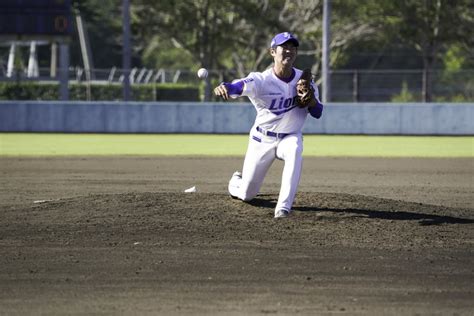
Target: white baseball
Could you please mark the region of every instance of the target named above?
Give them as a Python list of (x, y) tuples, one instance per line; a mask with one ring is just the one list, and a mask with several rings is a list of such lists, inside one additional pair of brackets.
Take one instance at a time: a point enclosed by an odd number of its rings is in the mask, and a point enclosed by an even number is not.
[(197, 73), (197, 76), (201, 79), (205, 79), (206, 77), (207, 79), (208, 73), (207, 69), (203, 68), (200, 68)]

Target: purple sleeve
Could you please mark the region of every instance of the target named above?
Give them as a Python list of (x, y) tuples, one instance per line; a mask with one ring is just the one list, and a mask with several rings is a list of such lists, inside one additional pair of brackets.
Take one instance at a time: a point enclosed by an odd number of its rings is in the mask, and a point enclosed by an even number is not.
[(323, 105), (316, 97), (316, 106), (314, 107), (309, 108), (309, 112), (311, 116), (316, 117), (314, 118), (319, 119), (322, 115), (323, 109)]
[(244, 82), (240, 80), (233, 83), (222, 83), (226, 86), (229, 95), (241, 95), (243, 91)]

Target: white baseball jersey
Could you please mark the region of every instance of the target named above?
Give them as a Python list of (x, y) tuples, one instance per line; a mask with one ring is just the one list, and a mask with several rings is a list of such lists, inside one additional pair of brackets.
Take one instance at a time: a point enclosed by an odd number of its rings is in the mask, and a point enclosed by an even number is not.
[[(245, 78), (237, 80), (233, 82), (243, 82), (243, 89), (241, 95), (233, 94), (229, 95), (234, 98), (241, 96), (247, 96), (256, 109), (257, 113), (255, 125), (272, 132), (281, 133), (298, 133), (302, 130), (307, 114), (309, 113), (307, 108), (301, 108), (297, 106), (296, 84), (300, 77), (302, 71), (293, 67), (294, 73), (293, 77), (290, 82), (286, 82), (275, 75), (271, 67), (263, 72), (252, 72)], [(315, 93), (316, 99), (319, 99), (317, 87), (312, 83)]]

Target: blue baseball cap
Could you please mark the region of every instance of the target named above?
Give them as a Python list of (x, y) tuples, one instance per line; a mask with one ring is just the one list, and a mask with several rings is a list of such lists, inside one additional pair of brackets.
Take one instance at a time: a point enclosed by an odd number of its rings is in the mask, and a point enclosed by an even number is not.
[(270, 47), (275, 47), (283, 44), (286, 42), (291, 41), (294, 43), (295, 47), (299, 47), (299, 43), (297, 39), (292, 33), (288, 32), (284, 32), (278, 34), (272, 39)]

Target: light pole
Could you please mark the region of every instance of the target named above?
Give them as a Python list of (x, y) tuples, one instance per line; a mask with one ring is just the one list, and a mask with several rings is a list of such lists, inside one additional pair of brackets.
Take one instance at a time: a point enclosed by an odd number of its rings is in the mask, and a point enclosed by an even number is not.
[(330, 42), (331, 34), (330, 36), (331, 9), (331, 5), (330, 0), (324, 0), (323, 7), (323, 26), (322, 49), (322, 102), (325, 103), (330, 101), (331, 88), (330, 83), (330, 69), (329, 65), (330, 61)]
[(129, 80), (130, 72), (131, 60), (130, 37), (130, 12), (129, 10), (130, 4), (129, 0), (122, 0), (123, 28), (123, 49), (122, 53), (123, 73), (124, 78), (123, 83), (123, 101), (130, 101), (131, 97), (130, 78)]

